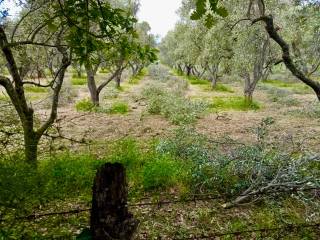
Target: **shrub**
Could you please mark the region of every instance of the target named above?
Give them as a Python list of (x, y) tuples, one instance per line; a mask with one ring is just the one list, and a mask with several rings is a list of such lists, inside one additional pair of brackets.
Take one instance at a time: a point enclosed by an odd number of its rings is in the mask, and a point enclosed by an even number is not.
[(77, 77), (76, 78), (72, 78), (71, 81), (72, 85), (76, 86), (80, 86), (88, 84), (87, 83), (87, 78), (85, 77), (80, 77), (82, 78)]
[(127, 103), (121, 102), (116, 102), (114, 103), (113, 103), (111, 107), (107, 112), (111, 114), (124, 114), (128, 113), (129, 109), (129, 107)]
[(159, 64), (153, 64), (149, 66), (148, 69), (149, 74), (152, 79), (165, 82), (170, 78), (170, 69), (167, 67), (163, 65)]
[(91, 100), (86, 98), (81, 100), (76, 103), (76, 109), (77, 111), (88, 112), (94, 111), (96, 107), (94, 105)]
[(153, 85), (146, 88), (143, 92), (144, 97), (146, 97), (148, 104), (148, 112), (152, 114), (160, 114), (167, 118), (174, 124), (180, 125), (183, 124), (189, 124), (195, 122), (206, 110), (208, 106), (205, 102), (196, 100), (191, 100), (183, 96), (182, 92), (177, 92), (174, 87), (169, 91), (164, 91), (161, 87), (156, 85)]
[[(296, 182), (297, 184), (308, 181), (306, 185), (313, 186), (318, 186), (319, 182), (319, 162), (311, 157), (308, 153), (302, 153), (295, 157), (292, 153), (285, 151), (279, 148), (279, 144), (275, 142), (270, 146), (259, 142), (248, 146), (240, 144), (227, 152), (219, 150), (219, 144), (212, 144), (211, 140), (189, 128), (181, 128), (174, 135), (158, 144), (157, 151), (163, 154), (169, 154), (174, 157), (185, 160), (191, 160), (192, 164), (192, 178), (194, 191), (202, 190), (211, 191), (232, 196), (240, 194), (249, 188), (255, 189), (264, 188), (272, 181), (283, 184)], [(266, 119), (259, 127), (259, 135), (261, 135), (261, 127), (266, 128), (272, 124), (272, 119)], [(264, 141), (267, 131), (263, 130), (263, 138), (259, 137), (259, 141)]]
[(213, 99), (213, 103), (210, 106), (211, 108), (223, 110), (229, 110), (229, 109), (241, 111), (253, 110), (257, 110), (261, 108), (260, 104), (254, 101), (251, 103), (247, 103), (243, 97), (216, 97)]

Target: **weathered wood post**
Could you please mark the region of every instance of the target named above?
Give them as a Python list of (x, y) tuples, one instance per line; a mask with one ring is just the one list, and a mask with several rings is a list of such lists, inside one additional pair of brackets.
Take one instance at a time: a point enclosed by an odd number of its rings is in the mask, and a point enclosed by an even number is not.
[(125, 169), (121, 164), (115, 163), (116, 164), (107, 163), (99, 169), (94, 180), (92, 205), (91, 216), (91, 232), (93, 240), (128, 240), (132, 239), (136, 230), (138, 225), (138, 221), (134, 219), (132, 214), (128, 212), (127, 201), (127, 187)]

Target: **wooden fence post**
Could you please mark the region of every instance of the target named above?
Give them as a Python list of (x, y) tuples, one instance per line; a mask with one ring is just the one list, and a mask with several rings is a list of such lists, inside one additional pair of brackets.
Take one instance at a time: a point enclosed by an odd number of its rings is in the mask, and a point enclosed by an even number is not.
[(93, 240), (128, 240), (132, 239), (136, 230), (138, 225), (138, 221), (134, 219), (132, 214), (128, 212), (127, 201), (127, 187), (125, 169), (121, 164), (115, 163), (116, 164), (107, 163), (99, 169), (94, 180), (93, 191), (93, 195), (91, 215), (91, 231)]

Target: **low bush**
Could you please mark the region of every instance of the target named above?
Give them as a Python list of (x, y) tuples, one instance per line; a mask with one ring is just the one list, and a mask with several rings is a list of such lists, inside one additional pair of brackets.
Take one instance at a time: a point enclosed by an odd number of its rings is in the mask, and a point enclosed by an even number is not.
[(247, 103), (244, 98), (245, 97), (215, 97), (210, 107), (214, 109), (225, 110), (236, 110), (240, 111), (257, 110), (261, 108), (260, 104), (254, 101), (250, 103)]
[(143, 92), (143, 96), (147, 99), (148, 105), (148, 112), (152, 114), (158, 114), (162, 115), (168, 119), (174, 124), (178, 125), (194, 123), (208, 108), (208, 104), (205, 102), (197, 100), (191, 100), (183, 95), (185, 91), (176, 91), (176, 88), (172, 85), (170, 90), (165, 90), (161, 85), (153, 84), (145, 88)]
[(167, 67), (163, 65), (159, 64), (153, 64), (148, 67), (148, 71), (151, 78), (155, 80), (160, 81), (166, 82), (170, 77), (170, 69)]
[(111, 107), (107, 111), (108, 113), (113, 114), (125, 114), (129, 112), (129, 107), (127, 103), (121, 102), (116, 102), (114, 103), (113, 103)]
[(81, 100), (76, 103), (76, 110), (82, 112), (90, 112), (95, 110), (96, 108), (90, 99), (86, 98)]
[[(267, 119), (258, 128), (259, 142), (248, 146), (240, 144), (235, 144), (235, 147), (226, 152), (219, 150), (220, 145), (207, 137), (197, 133), (191, 128), (182, 128), (177, 130), (172, 136), (158, 144), (157, 151), (163, 154), (169, 154), (174, 157), (192, 162), (192, 187), (195, 192), (201, 191), (203, 192), (208, 191), (229, 196), (235, 196), (239, 195), (248, 189), (252, 191), (258, 191), (262, 189), (274, 190), (279, 184), (284, 187), (290, 188), (295, 182), (297, 187), (318, 186), (320, 178), (319, 171), (320, 168), (319, 161), (307, 152), (301, 152), (298, 156), (279, 148), (280, 145), (274, 141), (272, 145), (263, 144), (266, 138), (267, 130), (274, 122)], [(262, 137), (261, 135), (261, 128), (265, 129)]]

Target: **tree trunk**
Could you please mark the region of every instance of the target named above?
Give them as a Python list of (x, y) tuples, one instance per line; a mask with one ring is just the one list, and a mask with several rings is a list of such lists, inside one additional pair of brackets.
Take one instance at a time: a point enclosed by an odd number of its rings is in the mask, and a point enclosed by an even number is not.
[(218, 80), (216, 76), (213, 76), (211, 81), (211, 85), (212, 89), (215, 89), (217, 86), (217, 80)]
[(40, 140), (36, 133), (32, 130), (24, 130), (24, 134), (25, 152), (25, 159), (27, 163), (31, 164), (36, 166), (37, 164), (38, 146), (39, 140)]
[(87, 83), (91, 99), (91, 100), (94, 105), (95, 106), (99, 106), (99, 90), (98, 92), (95, 80), (95, 76), (94, 71), (91, 66), (87, 64), (85, 67), (86, 68), (87, 78)]
[(115, 80), (116, 80), (116, 87), (118, 90), (121, 86), (121, 77), (118, 76), (120, 75), (118, 75)]
[(138, 221), (134, 219), (132, 214), (128, 212), (127, 203), (127, 187), (125, 169), (121, 164), (117, 163), (113, 164), (107, 163), (99, 169), (94, 180), (92, 205), (91, 216), (91, 231), (93, 240), (128, 240), (132, 239), (138, 225)]
[(253, 91), (247, 91), (247, 93), (246, 91), (244, 95), (245, 99), (245, 104), (250, 105), (252, 104), (253, 100)]
[(186, 67), (186, 71), (188, 77), (189, 76), (191, 75), (192, 67), (187, 65)]

